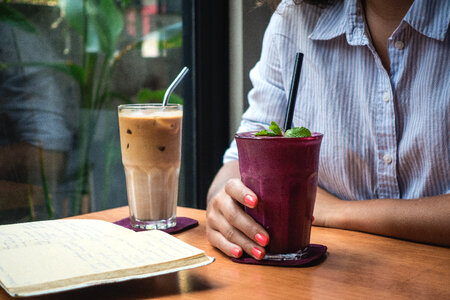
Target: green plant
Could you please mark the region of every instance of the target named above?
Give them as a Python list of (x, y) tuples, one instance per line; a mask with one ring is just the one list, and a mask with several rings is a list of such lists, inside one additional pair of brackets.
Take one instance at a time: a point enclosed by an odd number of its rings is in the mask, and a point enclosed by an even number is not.
[[(123, 28), (123, 22), (122, 15), (112, 0), (93, 1), (89, 0), (78, 1), (62, 0), (59, 4), (65, 18), (75, 31), (79, 33), (83, 40), (82, 63), (76, 73), (70, 73), (78, 81), (80, 89), (80, 107), (86, 109), (86, 113), (81, 115), (80, 120), (78, 138), (79, 157), (77, 183), (72, 209), (74, 214), (80, 214), (83, 196), (90, 195), (89, 186), (90, 166), (89, 154), (92, 142), (93, 130), (96, 126), (99, 110), (105, 106), (110, 99), (110, 85), (112, 72), (116, 63), (114, 54), (119, 36)], [(82, 72), (80, 77), (78, 70)], [(100, 70), (96, 67), (100, 65)]]
[[(112, 98), (118, 98), (127, 103), (132, 101), (124, 96), (111, 91), (112, 76), (118, 61), (131, 50), (141, 46), (143, 39), (139, 40), (121, 49), (117, 49), (118, 41), (124, 26), (123, 16), (122, 12), (128, 4), (129, 0), (116, 1), (112, 0), (59, 0), (58, 3), (62, 17), (73, 30), (78, 33), (82, 41), (82, 49), (81, 62), (68, 61), (56, 62), (35, 62), (10, 65), (0, 62), (0, 68), (19, 66), (33, 66), (49, 68), (62, 72), (71, 77), (78, 85), (80, 93), (80, 108), (84, 110), (80, 117), (77, 139), (78, 160), (77, 181), (72, 203), (72, 214), (80, 214), (83, 200), (90, 195), (89, 179), (91, 171), (91, 163), (89, 155), (100, 110), (108, 106)], [(34, 27), (22, 14), (10, 7), (8, 0), (0, 4), (0, 22), (5, 22), (31, 33), (38, 33)], [(159, 41), (160, 47), (181, 47), (181, 30), (174, 28), (169, 28), (171, 34)], [(165, 90), (152, 91), (144, 88), (138, 95), (138, 101), (142, 102), (150, 100), (161, 101)], [(106, 167), (105, 176), (109, 175), (111, 161), (117, 158), (117, 150), (110, 144), (105, 149)], [(49, 215), (53, 215), (47, 183), (44, 169), (41, 169), (46, 205)], [(171, 101), (178, 103), (183, 102), (180, 97), (172, 94)], [(102, 203), (108, 196), (103, 192)], [(106, 182), (103, 186), (109, 186)]]

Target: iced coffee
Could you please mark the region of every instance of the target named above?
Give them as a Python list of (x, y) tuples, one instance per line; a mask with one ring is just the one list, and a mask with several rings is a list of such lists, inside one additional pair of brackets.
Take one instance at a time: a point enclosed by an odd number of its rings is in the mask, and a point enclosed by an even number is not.
[(131, 104), (119, 106), (119, 120), (122, 160), (125, 172), (131, 223), (135, 228), (156, 229), (166, 229), (176, 225), (176, 213), (178, 190), (178, 183), (181, 155), (182, 117), (182, 105), (168, 105), (164, 107), (160, 104)]

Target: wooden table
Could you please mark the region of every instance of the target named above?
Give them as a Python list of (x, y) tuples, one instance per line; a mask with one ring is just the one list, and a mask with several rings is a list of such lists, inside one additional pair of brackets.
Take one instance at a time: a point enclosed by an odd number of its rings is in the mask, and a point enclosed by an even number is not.
[[(161, 297), (170, 299), (335, 299), (450, 299), (450, 249), (410, 242), (357, 232), (317, 227), (312, 227), (311, 242), (326, 245), (329, 250), (326, 259), (318, 265), (305, 268), (290, 268), (236, 264), (209, 244), (205, 234), (205, 211), (180, 207), (177, 215), (194, 218), (199, 221), (199, 226), (175, 236), (205, 251), (208, 255), (216, 258), (215, 262), (207, 266), (156, 277), (88, 288), (27, 299), (151, 299)], [(128, 207), (114, 209), (78, 216), (78, 218), (99, 219), (113, 222), (128, 216)], [(11, 299), (1, 288), (0, 299)]]

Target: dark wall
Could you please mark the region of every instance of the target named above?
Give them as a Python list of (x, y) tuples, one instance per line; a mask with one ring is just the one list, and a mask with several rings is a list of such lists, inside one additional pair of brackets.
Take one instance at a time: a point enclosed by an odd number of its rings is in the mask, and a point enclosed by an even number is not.
[(193, 90), (185, 91), (192, 96), (191, 101), (186, 101), (184, 106), (185, 112), (183, 135), (184, 140), (183, 149), (184, 163), (182, 172), (184, 191), (184, 204), (199, 208), (206, 208), (206, 197), (209, 186), (216, 173), (222, 164), (222, 156), (228, 145), (229, 99), (228, 66), (229, 68), (228, 1), (190, 0), (183, 1), (184, 9), (193, 9), (193, 14), (185, 14), (184, 25), (184, 31), (193, 33), (190, 37), (186, 34), (185, 43), (185, 60), (192, 69), (191, 77)]

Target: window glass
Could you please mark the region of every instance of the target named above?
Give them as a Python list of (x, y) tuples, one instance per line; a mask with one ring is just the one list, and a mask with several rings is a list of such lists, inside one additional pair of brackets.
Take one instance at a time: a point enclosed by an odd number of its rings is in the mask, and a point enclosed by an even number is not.
[[(127, 201), (124, 172), (121, 160), (117, 114), (117, 105), (123, 103), (155, 102), (162, 100), (165, 90), (184, 65), (183, 52), (183, 10), (182, 0), (105, 0), (101, 1), (43, 0), (0, 2), (0, 71), (0, 224), (63, 217), (125, 205)], [(171, 98), (170, 102), (183, 103), (183, 84), (179, 85)]]

